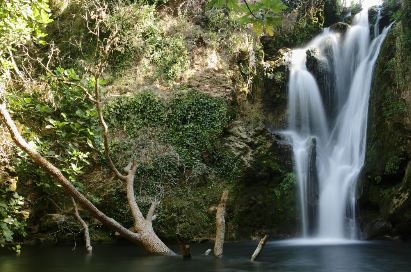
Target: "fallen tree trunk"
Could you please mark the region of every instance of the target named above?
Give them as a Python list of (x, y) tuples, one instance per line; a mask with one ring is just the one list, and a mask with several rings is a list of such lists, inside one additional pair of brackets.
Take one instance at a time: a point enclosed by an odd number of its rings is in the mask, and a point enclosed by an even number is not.
[(81, 217), (79, 213), (77, 205), (73, 197), (72, 200), (74, 208), (74, 214), (76, 218), (79, 222), (83, 228), (84, 232), (85, 245), (87, 253), (90, 254), (92, 253), (92, 249), (90, 237), (89, 233), (89, 229), (88, 225)]
[(216, 212), (216, 234), (214, 248), (214, 255), (217, 257), (222, 257), (223, 253), (223, 249), (225, 234), (225, 221), (226, 205), (228, 198), (228, 190), (224, 190), (219, 204), (217, 207)]
[[(150, 253), (161, 255), (175, 255), (175, 253), (164, 244), (158, 237), (153, 230), (151, 220), (147, 220), (142, 216), (140, 211), (137, 206), (138, 212), (135, 213), (139, 216), (134, 217), (137, 233), (131, 231), (124, 227), (119, 223), (102, 212), (81, 193), (77, 190), (73, 184), (64, 176), (60, 170), (45, 158), (31, 146), (27, 142), (20, 134), (16, 126), (7, 109), (5, 104), (0, 104), (0, 117), (1, 121), (7, 128), (15, 144), (30, 156), (34, 163), (42, 168), (54, 178), (75, 201), (85, 209), (91, 213), (89, 214), (108, 227), (117, 232), (126, 239), (134, 243), (141, 244)], [(127, 181), (132, 178), (134, 179), (134, 175), (128, 173), (127, 177)], [(134, 194), (134, 189), (132, 193)]]
[(266, 234), (260, 241), (257, 247), (252, 255), (251, 260), (251, 261), (255, 261), (257, 259), (261, 252), (269, 236)]

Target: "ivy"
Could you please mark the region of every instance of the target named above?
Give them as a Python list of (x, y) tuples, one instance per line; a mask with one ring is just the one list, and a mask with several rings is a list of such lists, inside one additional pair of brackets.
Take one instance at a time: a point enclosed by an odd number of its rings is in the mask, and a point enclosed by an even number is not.
[(223, 132), (223, 130), (228, 123), (229, 119), (227, 108), (224, 100), (217, 98), (213, 98), (203, 93), (192, 91), (178, 95), (170, 101), (170, 110), (167, 116), (167, 124), (169, 132), (165, 135), (169, 141), (176, 146), (180, 154), (191, 163), (200, 160), (201, 153), (207, 150), (211, 150), (216, 140)]
[(120, 128), (131, 137), (136, 137), (140, 129), (144, 127), (155, 127), (164, 124), (166, 116), (166, 106), (162, 100), (151, 92), (145, 91), (133, 97), (121, 97), (110, 102), (105, 108), (105, 116), (110, 127)]
[(111, 147), (119, 165), (124, 165), (129, 163), (122, 158), (131, 157), (140, 162), (137, 173), (138, 179), (146, 185), (140, 188), (152, 188), (145, 190), (153, 192), (161, 186), (183, 180), (195, 180), (200, 181), (206, 176), (215, 175), (227, 180), (235, 179), (237, 173), (241, 167), (238, 159), (225, 148), (222, 142), (224, 131), (231, 119), (226, 102), (221, 98), (216, 98), (194, 90), (179, 90), (166, 99), (160, 97), (153, 92), (145, 91), (131, 97), (114, 99), (105, 108), (105, 115), (113, 134), (119, 136), (111, 141)]

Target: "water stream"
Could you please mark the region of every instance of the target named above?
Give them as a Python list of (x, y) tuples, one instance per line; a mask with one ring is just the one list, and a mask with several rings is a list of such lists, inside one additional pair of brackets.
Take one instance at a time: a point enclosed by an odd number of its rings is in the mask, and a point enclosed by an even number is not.
[(378, 21), (380, 17), (378, 13), (376, 25), (369, 27), (368, 10), (364, 10), (355, 16), (352, 26), (345, 32), (336, 32), (326, 29), (309, 43), (306, 48), (292, 50), (289, 86), (289, 128), (286, 133), (290, 140), (293, 148), (294, 161), (297, 178), (303, 237), (327, 241), (332, 240), (357, 239), (359, 232), (356, 221), (356, 183), (364, 163), (365, 155), (368, 107), (373, 71), (382, 43), (388, 31), (387, 27), (379, 34)]

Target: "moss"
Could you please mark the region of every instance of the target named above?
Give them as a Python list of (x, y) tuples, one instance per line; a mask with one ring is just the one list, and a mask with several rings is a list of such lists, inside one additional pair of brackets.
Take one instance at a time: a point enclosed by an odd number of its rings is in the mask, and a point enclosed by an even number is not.
[(215, 232), (215, 213), (207, 211), (213, 206), (218, 205), (222, 191), (227, 187), (222, 183), (211, 183), (200, 185), (181, 185), (175, 188), (175, 190), (169, 192), (166, 197), (162, 200), (160, 207), (158, 209), (158, 217), (154, 224), (155, 229), (161, 237), (170, 240), (180, 240), (187, 241), (208, 239), (214, 236)]
[(411, 158), (409, 133), (411, 126), (409, 119), (411, 106), (408, 98), (410, 94), (409, 82), (411, 78), (411, 59), (407, 42), (408, 31), (404, 28), (404, 24), (400, 21), (393, 26), (382, 46), (375, 70), (374, 79), (370, 101), (366, 160), (364, 170), (364, 181), (362, 185), (362, 193), (360, 201), (360, 214), (364, 223), (369, 225), (379, 220), (387, 222), (393, 226), (393, 230), (386, 234), (400, 235), (404, 238), (410, 236), (410, 231), (405, 231), (409, 223), (410, 217), (408, 212), (411, 204), (409, 197), (411, 190), (409, 182), (409, 171), (407, 167)]
[(402, 48), (401, 39), (401, 27), (397, 24), (389, 34), (384, 43), (376, 67), (370, 106), (368, 137), (367, 153), (366, 158), (366, 171), (375, 176), (380, 175), (389, 174), (403, 173), (405, 164), (401, 162), (407, 159), (407, 123), (406, 119), (407, 115), (407, 103), (403, 97), (408, 87), (403, 82), (410, 65), (410, 61), (401, 55)]
[(260, 149), (255, 156), (255, 161), (247, 171), (245, 176), (241, 180), (234, 188), (234, 201), (236, 204), (232, 209), (233, 223), (236, 228), (235, 232), (238, 238), (249, 238), (261, 232), (269, 233), (274, 237), (282, 237), (291, 235), (295, 233), (296, 219), (295, 185), (292, 170), (291, 152), (288, 148), (271, 139), (271, 145), (264, 149)]
[(402, 163), (404, 160), (404, 158), (401, 158), (397, 156), (394, 156), (389, 158), (385, 166), (384, 173), (385, 174), (393, 174), (397, 173), (401, 170), (400, 168), (402, 167)]

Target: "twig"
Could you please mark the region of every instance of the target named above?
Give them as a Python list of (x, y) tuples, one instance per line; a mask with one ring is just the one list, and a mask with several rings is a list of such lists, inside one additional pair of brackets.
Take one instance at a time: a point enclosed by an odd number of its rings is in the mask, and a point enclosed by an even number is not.
[(245, 4), (250, 13), (254, 18), (258, 20), (259, 18), (253, 13), (248, 4), (246, 0), (243, 0), (243, 1)]

